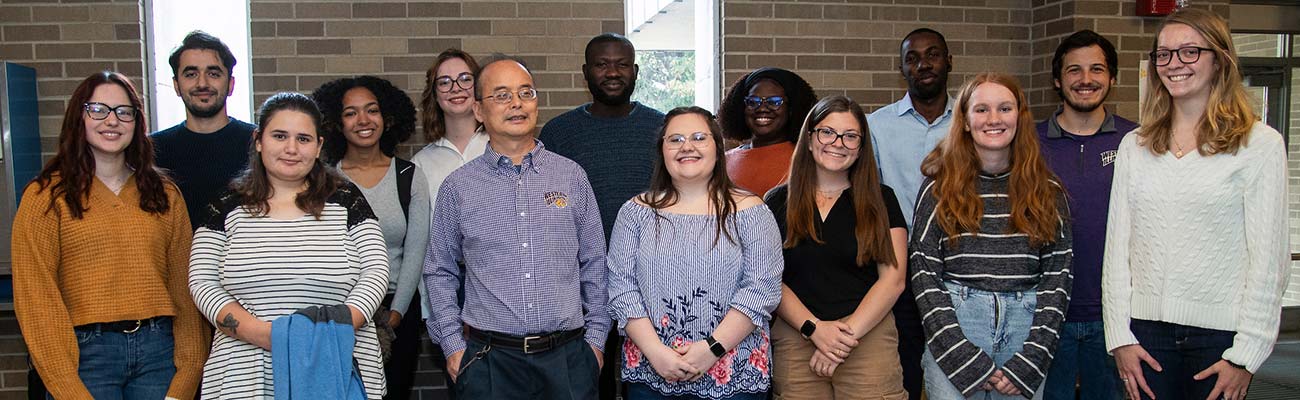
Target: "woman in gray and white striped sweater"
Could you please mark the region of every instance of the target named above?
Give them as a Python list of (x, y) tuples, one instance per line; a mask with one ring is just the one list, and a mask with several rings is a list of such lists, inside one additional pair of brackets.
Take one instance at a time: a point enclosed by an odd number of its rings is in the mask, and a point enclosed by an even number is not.
[(916, 222), (909, 246), (909, 272), (927, 336), (927, 350), (922, 360), (929, 399), (998, 399), (1035, 396), (1045, 378), (1068, 303), (1072, 279), (1070, 269), (1072, 252), (1068, 210), (1063, 191), (1039, 153), (1037, 138), (1025, 98), (1014, 77), (987, 73), (976, 76), (963, 87), (954, 109), (954, 120), (948, 137), (923, 161), (922, 170), (926, 176), (914, 215)]
[(389, 281), (388, 260), (382, 232), (375, 215), (358, 188), (335, 175), (318, 158), (322, 141), (318, 132), (322, 115), (308, 97), (297, 93), (279, 93), (268, 99), (261, 107), (248, 169), (232, 183), (232, 190), (209, 207), (209, 219), (195, 232), (190, 259), (189, 288), (200, 311), (216, 326), (210, 355), (203, 369), (202, 392), (205, 398), (235, 399), (276, 397), (271, 348), (271, 321), (310, 306), (347, 305), (355, 332), (353, 354), (367, 399), (379, 400), (386, 387), (375, 326), (369, 319), (382, 300)]

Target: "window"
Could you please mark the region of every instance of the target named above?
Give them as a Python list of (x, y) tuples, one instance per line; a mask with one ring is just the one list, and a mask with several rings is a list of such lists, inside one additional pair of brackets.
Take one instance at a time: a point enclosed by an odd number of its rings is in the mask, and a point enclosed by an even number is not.
[[(1300, 66), (1300, 36), (1274, 33), (1233, 33), (1233, 41), (1241, 60), (1243, 77), (1247, 92), (1257, 112), (1262, 120), (1283, 134), (1288, 146), (1288, 192), (1290, 241), (1293, 258), (1300, 253), (1300, 160), (1300, 124)], [(1289, 307), (1300, 306), (1300, 264), (1293, 260), (1289, 286), (1284, 294), (1283, 305)]]
[(625, 0), (625, 31), (637, 50), (637, 61), (641, 68), (633, 100), (664, 112), (679, 106), (696, 105), (711, 111), (716, 110), (721, 90), (719, 83), (719, 3), (712, 1), (688, 0)]
[(249, 26), (249, 6), (247, 0), (211, 0), (203, 3), (202, 11), (194, 9), (196, 3), (159, 0), (146, 0), (144, 5), (147, 35), (146, 79), (151, 106), (151, 125), (156, 131), (173, 126), (185, 120), (185, 109), (183, 103), (176, 95), (173, 86), (173, 74), (168, 60), (171, 53), (188, 33), (194, 30), (202, 30), (220, 39), (230, 48), (237, 61), (232, 74), (234, 78), (234, 92), (227, 100), (227, 111), (230, 116), (245, 121), (252, 121), (251, 56)]

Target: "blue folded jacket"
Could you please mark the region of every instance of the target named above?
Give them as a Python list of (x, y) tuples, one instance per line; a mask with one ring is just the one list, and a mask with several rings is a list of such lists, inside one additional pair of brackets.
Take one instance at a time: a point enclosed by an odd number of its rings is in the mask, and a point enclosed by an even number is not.
[(275, 398), (292, 400), (357, 399), (365, 400), (366, 396), (360, 374), (353, 357), (355, 338), (350, 309), (345, 305), (319, 307), (311, 306), (272, 321), (272, 361)]

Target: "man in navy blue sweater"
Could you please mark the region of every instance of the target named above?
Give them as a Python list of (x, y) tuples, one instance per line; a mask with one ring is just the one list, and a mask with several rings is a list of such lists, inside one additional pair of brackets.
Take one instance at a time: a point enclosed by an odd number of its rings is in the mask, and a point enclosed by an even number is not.
[[(593, 100), (556, 117), (545, 124), (537, 138), (550, 150), (576, 162), (587, 172), (598, 206), (607, 241), (622, 203), (647, 189), (653, 169), (653, 152), (657, 151), (657, 135), (664, 119), (664, 113), (631, 100), (639, 67), (635, 61), (635, 50), (628, 38), (612, 33), (605, 33), (592, 38), (585, 48), (585, 61), (582, 71)], [(615, 399), (620, 352), (607, 350), (600, 380), (600, 399)], [(621, 343), (616, 332), (611, 332), (606, 348), (620, 348)]]
[(228, 116), (226, 100), (232, 93), (235, 82), (232, 72), (236, 59), (228, 47), (217, 38), (201, 31), (194, 31), (187, 35), (180, 46), (171, 54), (169, 61), (173, 71), (174, 89), (185, 105), (186, 119), (179, 124), (151, 135), (155, 148), (157, 165), (170, 171), (185, 200), (192, 227), (196, 228), (205, 222), (207, 205), (226, 192), (230, 180), (246, 167), (248, 151), (255, 126)]
[(1064, 39), (1057, 49), (1053, 61), (1054, 84), (1063, 104), (1053, 115), (1037, 125), (1044, 157), (1067, 190), (1073, 223), (1074, 252), (1072, 296), (1060, 336), (1058, 348), (1048, 373), (1044, 391), (1045, 399), (1076, 399), (1076, 381), (1081, 389), (1081, 400), (1122, 398), (1114, 361), (1106, 352), (1101, 314), (1101, 278), (1107, 217), (1116, 150), (1125, 134), (1138, 126), (1134, 123), (1107, 111), (1103, 104), (1115, 82), (1118, 62), (1115, 48), (1111, 42), (1091, 30), (1082, 30)]

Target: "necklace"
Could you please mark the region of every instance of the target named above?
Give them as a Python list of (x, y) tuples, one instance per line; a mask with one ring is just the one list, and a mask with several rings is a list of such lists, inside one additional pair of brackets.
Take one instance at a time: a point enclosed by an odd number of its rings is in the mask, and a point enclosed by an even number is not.
[(1179, 158), (1181, 158), (1184, 154), (1184, 150), (1180, 142), (1177, 141), (1176, 138), (1171, 138), (1177, 148), (1175, 152), (1175, 156)]
[(818, 200), (824, 200), (828, 201), (836, 199), (843, 191), (849, 188), (848, 186), (842, 188), (830, 190), (817, 190)]

